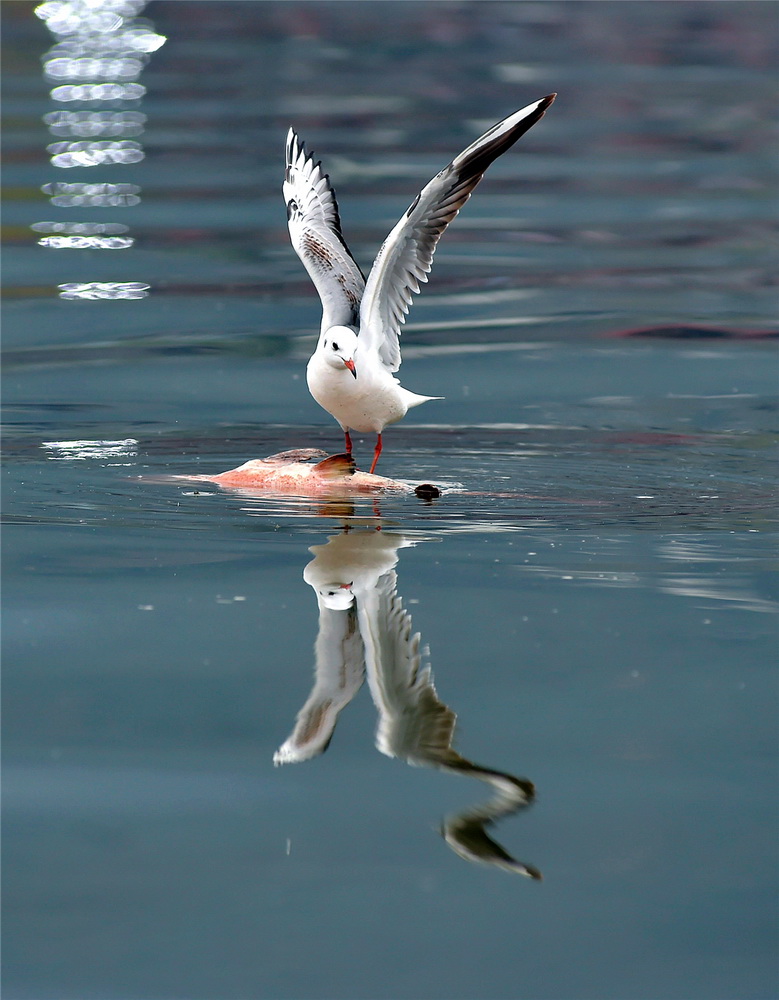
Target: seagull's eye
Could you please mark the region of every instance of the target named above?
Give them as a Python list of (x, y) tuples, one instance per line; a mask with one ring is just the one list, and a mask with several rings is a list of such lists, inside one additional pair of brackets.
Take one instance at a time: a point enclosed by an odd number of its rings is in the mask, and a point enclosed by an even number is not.
[(334, 342), (333, 341), (332, 348), (334, 351), (338, 351), (339, 349), (338, 345)]

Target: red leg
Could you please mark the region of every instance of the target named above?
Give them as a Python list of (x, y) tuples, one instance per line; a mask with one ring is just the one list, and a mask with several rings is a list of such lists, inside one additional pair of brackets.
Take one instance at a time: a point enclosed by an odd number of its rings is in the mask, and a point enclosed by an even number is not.
[(370, 470), (370, 474), (373, 474), (377, 464), (380, 455), (382, 450), (382, 436), (380, 432), (377, 437), (377, 441), (374, 453), (373, 461)]
[(346, 453), (351, 456), (352, 452), (352, 441), (348, 429), (344, 431), (345, 437), (345, 441)]

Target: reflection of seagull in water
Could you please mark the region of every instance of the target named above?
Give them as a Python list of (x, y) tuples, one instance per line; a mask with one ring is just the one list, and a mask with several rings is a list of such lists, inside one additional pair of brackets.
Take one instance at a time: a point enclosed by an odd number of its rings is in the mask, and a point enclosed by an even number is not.
[(316, 646), (316, 673), (313, 691), (299, 713), (293, 732), (273, 757), (276, 764), (304, 761), (322, 753), (330, 742), (339, 714), (360, 688), (365, 674), (379, 714), (376, 747), (387, 756), (399, 758), (415, 766), (427, 766), (475, 777), (490, 784), (497, 792), (486, 804), (444, 820), (443, 834), (447, 842), (462, 858), (481, 861), (537, 879), (541, 877), (537, 869), (514, 859), (485, 833), (487, 825), (532, 803), (535, 791), (531, 782), (474, 764), (452, 749), (457, 715), (438, 698), (429, 664), (423, 666), (419, 633), (412, 634), (412, 621), (397, 593), (397, 550), (416, 543), (403, 535), (375, 532), (348, 532), (332, 537), (326, 545), (310, 548), (316, 558), (305, 568), (304, 579), (316, 590), (320, 613), (320, 626)]
[(291, 128), (287, 137), (284, 194), (292, 243), (319, 293), (323, 309), (319, 341), (306, 369), (309, 389), (315, 400), (337, 420), (345, 434), (347, 454), (352, 452), (350, 429), (378, 435), (370, 472), (374, 472), (382, 447), (383, 428), (402, 419), (409, 409), (434, 398), (409, 392), (394, 376), (401, 364), (400, 329), (420, 282), (426, 282), (438, 240), (470, 196), (489, 165), (541, 119), (555, 97), (554, 93), (525, 107), (492, 127), (459, 155), (423, 188), (382, 245), (366, 280), (344, 241), (335, 195), (326, 173)]
[(315, 557), (304, 569), (304, 580), (316, 591), (319, 610), (319, 630), (315, 646), (316, 671), (314, 688), (298, 716), (294, 731), (274, 756), (274, 764), (297, 762), (309, 759), (323, 752), (328, 746), (340, 712), (352, 699), (363, 683), (365, 672), (365, 656), (355, 597), (375, 585), (380, 576), (396, 565), (398, 548), (415, 544), (399, 535), (375, 532), (350, 532), (332, 536), (326, 545), (310, 547)]

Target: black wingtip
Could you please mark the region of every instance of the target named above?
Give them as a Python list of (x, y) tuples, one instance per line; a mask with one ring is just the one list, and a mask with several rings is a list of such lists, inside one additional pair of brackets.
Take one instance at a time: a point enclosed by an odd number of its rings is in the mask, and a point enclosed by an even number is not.
[(523, 135), (543, 118), (546, 111), (556, 98), (557, 94), (553, 92), (531, 106), (532, 110), (507, 129), (507, 124), (518, 112), (497, 123), (452, 162), (457, 171), (458, 177), (462, 180), (473, 179), (474, 186), (492, 162), (509, 148)]

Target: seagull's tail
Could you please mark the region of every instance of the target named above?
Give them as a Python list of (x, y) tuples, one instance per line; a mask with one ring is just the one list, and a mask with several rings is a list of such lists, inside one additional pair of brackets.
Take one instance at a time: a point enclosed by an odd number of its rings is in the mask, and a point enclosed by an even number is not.
[(414, 393), (401, 387), (403, 397), (408, 409), (418, 406), (428, 401), (443, 399), (446, 397), (440, 396), (427, 396)]

